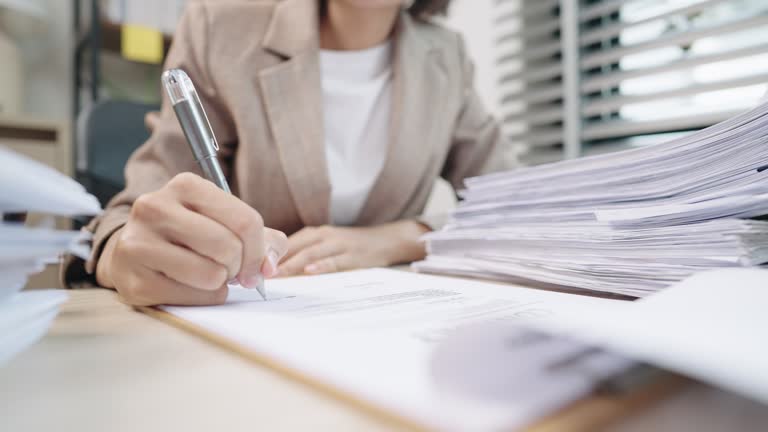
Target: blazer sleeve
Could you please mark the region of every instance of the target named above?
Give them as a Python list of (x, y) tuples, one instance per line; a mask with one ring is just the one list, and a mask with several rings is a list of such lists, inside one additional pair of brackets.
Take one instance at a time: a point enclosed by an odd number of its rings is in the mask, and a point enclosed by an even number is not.
[[(85, 261), (72, 257), (65, 257), (62, 276), (65, 286), (72, 286), (81, 282), (93, 283), (96, 266), (104, 244), (113, 233), (125, 224), (129, 216), (132, 204), (140, 195), (160, 189), (176, 174), (188, 171), (200, 174), (199, 168), (193, 158), (165, 92), (161, 90), (163, 95), (161, 112), (148, 141), (136, 150), (127, 163), (125, 169), (126, 188), (109, 202), (105, 211), (85, 228), (92, 233), (92, 251), (89, 259)], [(235, 140), (234, 129), (230, 124), (225, 107), (220, 104), (207, 63), (207, 55), (209, 36), (207, 13), (201, 1), (188, 4), (174, 36), (174, 42), (169, 51), (164, 68), (182, 68), (194, 83), (219, 142), (231, 142)], [(223, 166), (226, 174), (228, 166)]]
[(517, 157), (512, 147), (502, 136), (499, 124), (493, 115), (486, 109), (475, 88), (474, 81), (474, 66), (467, 54), (461, 36), (456, 35), (462, 71), (462, 104), (454, 128), (452, 139), (452, 144), (443, 169), (442, 176), (457, 190), (464, 187), (464, 179), (492, 172), (513, 168), (518, 165)]

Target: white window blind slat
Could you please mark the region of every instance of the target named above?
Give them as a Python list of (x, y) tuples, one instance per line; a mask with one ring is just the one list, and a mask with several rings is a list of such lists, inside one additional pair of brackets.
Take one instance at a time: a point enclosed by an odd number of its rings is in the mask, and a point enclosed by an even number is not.
[(502, 103), (517, 100), (532, 104), (557, 100), (562, 98), (562, 89), (558, 86), (540, 86), (534, 90), (531, 88), (519, 88), (502, 95)]
[(500, 35), (496, 40), (497, 45), (503, 44), (505, 41), (518, 39), (522, 39), (526, 41), (532, 40), (535, 41), (536, 39), (551, 35), (559, 29), (559, 23), (555, 18), (550, 20), (546, 20), (535, 27), (525, 27), (525, 30), (521, 27), (514, 29)]
[(739, 87), (768, 83), (768, 73), (762, 73), (750, 76), (742, 77), (735, 79), (694, 85), (672, 90), (629, 96), (618, 96), (598, 99), (584, 104), (583, 113), (588, 116), (601, 114), (607, 111), (615, 111), (627, 105), (679, 96), (688, 96), (696, 94)]
[(542, 127), (527, 131), (510, 134), (509, 138), (513, 140), (520, 139), (525, 139), (532, 147), (544, 146), (550, 146), (561, 141), (563, 132), (562, 128), (558, 127)]
[(677, 45), (677, 46), (689, 44), (697, 40), (713, 36), (721, 36), (727, 33), (739, 31), (755, 26), (768, 25), (768, 14), (757, 16), (739, 19), (701, 29), (688, 31), (682, 31), (678, 33), (632, 45), (622, 46), (616, 48), (603, 51), (583, 57), (581, 65), (583, 69), (588, 69), (611, 64), (626, 56), (654, 49)]
[(656, 75), (662, 73), (675, 71), (701, 65), (754, 56), (768, 52), (768, 42), (757, 45), (743, 48), (738, 48), (718, 53), (689, 57), (655, 66), (645, 68), (602, 74), (598, 74), (586, 79), (582, 84), (582, 92), (588, 93), (619, 85), (623, 81), (633, 78)]
[(724, 1), (725, 0), (708, 0), (686, 6), (682, 6), (663, 12), (646, 17), (635, 21), (623, 22), (596, 27), (592, 30), (588, 30), (583, 33), (580, 39), (581, 46), (585, 46), (607, 39), (620, 36), (622, 32), (630, 28), (661, 20), (667, 19), (677, 15), (687, 15), (697, 13)]
[(600, 2), (596, 2), (583, 8), (580, 14), (580, 21), (584, 22), (612, 14), (620, 9), (625, 0), (607, 0)]
[(628, 138), (636, 142), (654, 142), (654, 135), (682, 132), (703, 128), (723, 120), (755, 103), (768, 89), (768, 2), (761, 0), (573, 0), (548, 1), (503, 0), (495, 3), (506, 15), (496, 21), (498, 87), (504, 134), (528, 150), (522, 160), (550, 160), (552, 154), (569, 157), (621, 148)]
[(588, 140), (599, 140), (613, 138), (619, 136), (626, 136), (661, 133), (686, 129), (695, 129), (707, 127), (725, 120), (741, 112), (742, 111), (723, 111), (723, 112), (677, 117), (665, 119), (645, 121), (619, 121), (603, 122), (592, 125), (586, 125), (583, 134), (583, 139)]
[(541, 110), (527, 110), (523, 112), (516, 112), (508, 114), (504, 116), (504, 121), (509, 122), (525, 122), (526, 124), (534, 126), (554, 123), (562, 120), (563, 112), (562, 107), (555, 107)]
[(562, 74), (562, 65), (558, 62), (549, 62), (537, 67), (532, 66), (522, 69), (518, 67), (507, 73), (501, 64), (498, 69), (501, 77), (499, 80), (500, 85), (506, 82), (516, 82), (523, 81), (527, 83), (534, 83), (540, 81), (545, 81), (554, 79), (560, 77)]

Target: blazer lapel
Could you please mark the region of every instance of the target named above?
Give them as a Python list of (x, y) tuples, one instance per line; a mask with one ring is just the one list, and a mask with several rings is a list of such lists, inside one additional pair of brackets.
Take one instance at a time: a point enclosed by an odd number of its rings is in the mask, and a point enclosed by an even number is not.
[(329, 223), (330, 183), (326, 163), (322, 117), (322, 97), (319, 65), (317, 28), (318, 13), (315, 1), (286, 0), (277, 5), (263, 42), (263, 47), (284, 58), (282, 62), (261, 71), (258, 77), (267, 116), (278, 150), (283, 170), (298, 213), (305, 225), (315, 226)]
[(389, 146), (384, 166), (371, 191), (358, 219), (359, 224), (368, 225), (392, 220), (402, 214), (422, 179), (426, 167), (432, 157), (433, 133), (441, 126), (436, 123), (441, 117), (440, 89), (446, 84), (447, 76), (441, 62), (440, 51), (432, 47), (427, 39), (416, 34), (417, 30), (409, 15), (402, 13), (395, 34), (395, 46), (392, 108)]

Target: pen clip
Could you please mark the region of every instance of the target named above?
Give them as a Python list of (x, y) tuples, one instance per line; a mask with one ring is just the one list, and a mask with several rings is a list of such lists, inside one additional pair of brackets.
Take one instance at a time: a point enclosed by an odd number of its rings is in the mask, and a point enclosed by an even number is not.
[(193, 100), (196, 109), (198, 109), (201, 116), (205, 121), (207, 126), (208, 136), (212, 143), (215, 150), (217, 151), (219, 150), (219, 146), (208, 117), (204, 109), (201, 101), (196, 91), (193, 87), (191, 93)]

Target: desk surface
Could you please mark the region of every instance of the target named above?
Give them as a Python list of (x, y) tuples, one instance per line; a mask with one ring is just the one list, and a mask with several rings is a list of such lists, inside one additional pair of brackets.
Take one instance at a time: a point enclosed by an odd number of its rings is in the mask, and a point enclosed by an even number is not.
[[(289, 379), (254, 364), (121, 304), (112, 291), (94, 289), (73, 291), (48, 336), (0, 370), (0, 431), (70, 430), (79, 432), (102, 431), (157, 431), (182, 430), (186, 432), (220, 430), (308, 430), (363, 431), (393, 430), (391, 426)], [(745, 399), (701, 385), (696, 385), (609, 429), (616, 432), (695, 430), (699, 432), (761, 430), (768, 422), (768, 408)]]

